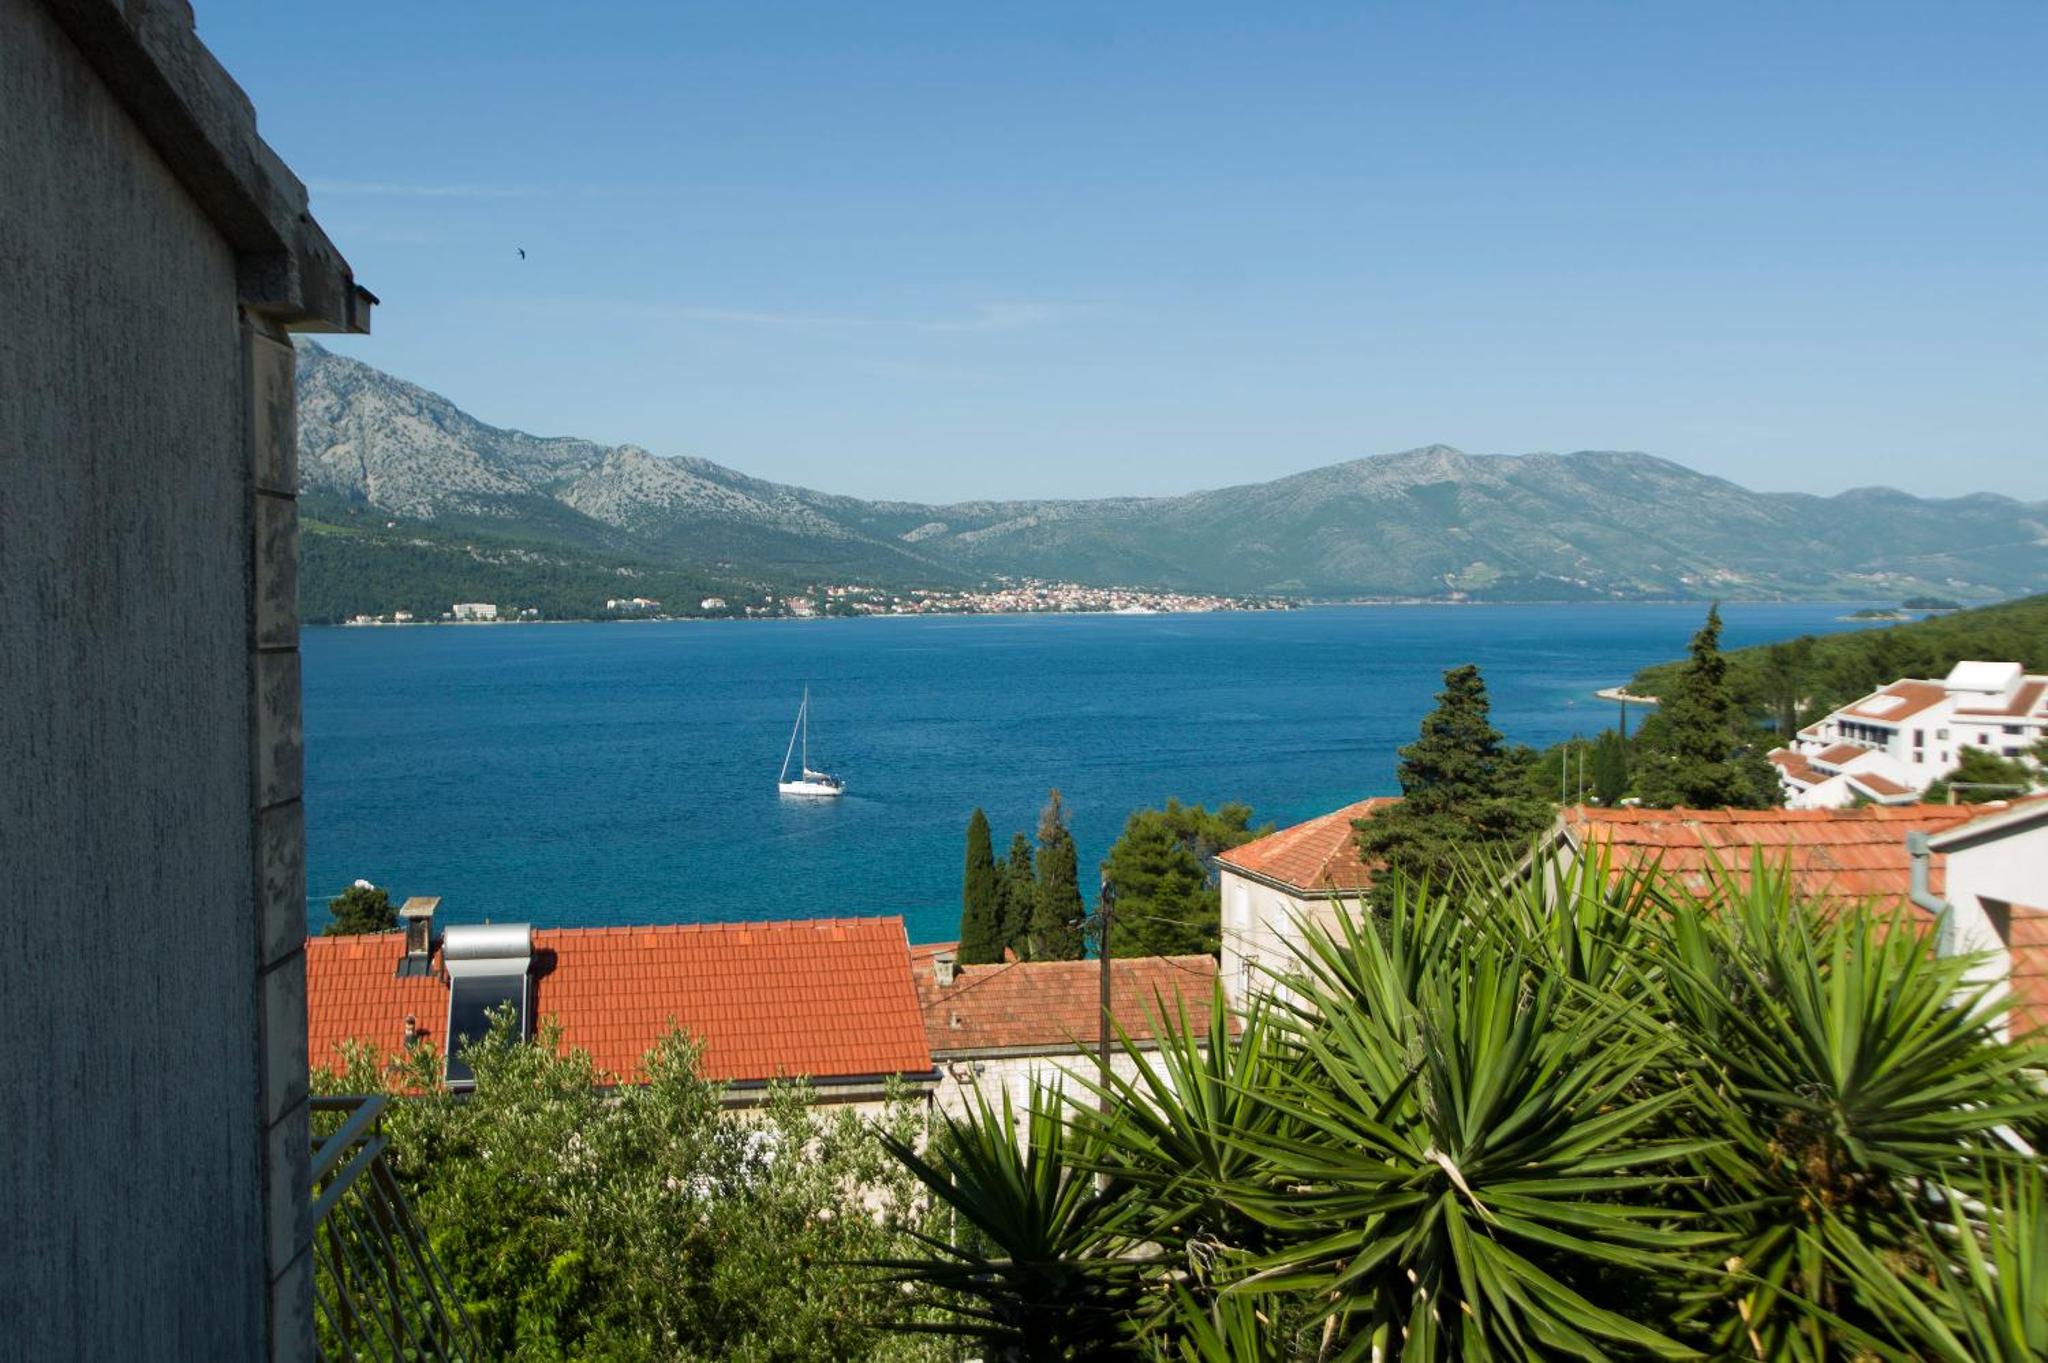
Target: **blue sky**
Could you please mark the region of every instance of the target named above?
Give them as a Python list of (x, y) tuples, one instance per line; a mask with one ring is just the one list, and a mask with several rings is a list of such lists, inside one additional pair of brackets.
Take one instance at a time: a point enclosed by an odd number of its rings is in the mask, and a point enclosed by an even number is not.
[(2048, 4), (1100, 4), (561, 4), (197, 0), (201, 34), (255, 99), (265, 136), (312, 187), (314, 211), (383, 303), (373, 337), (337, 347), (443, 393), (489, 422), (704, 456), (761, 476), (862, 495), (916, 498), (1163, 493), (1242, 482), (1438, 440), (1477, 452), (1639, 448), (1760, 488), (1827, 492), (1880, 482), (1927, 495), (1985, 489), (2048, 498)]

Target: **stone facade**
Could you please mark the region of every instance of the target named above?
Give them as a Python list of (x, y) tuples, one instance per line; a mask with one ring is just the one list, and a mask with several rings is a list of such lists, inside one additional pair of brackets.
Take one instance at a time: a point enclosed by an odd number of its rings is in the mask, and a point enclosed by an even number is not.
[(0, 0), (0, 443), (0, 850), (15, 903), (0, 919), (9, 986), (0, 990), (0, 1073), (12, 1098), (9, 1138), (0, 1150), (0, 1358), (302, 1358), (312, 1353), (304, 980), (304, 865), (295, 576), (297, 519), (291, 330), (366, 330), (370, 300), (307, 214), (304, 188), (258, 139), (249, 103), (197, 40), (185, 3), (99, 0)]

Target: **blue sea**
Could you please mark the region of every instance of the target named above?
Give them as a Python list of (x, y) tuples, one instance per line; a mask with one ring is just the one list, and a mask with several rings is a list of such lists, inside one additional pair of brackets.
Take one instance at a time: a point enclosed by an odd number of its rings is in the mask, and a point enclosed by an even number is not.
[[(957, 927), (963, 826), (975, 805), (987, 809), (1001, 854), (1013, 830), (1030, 830), (1050, 787), (1063, 791), (1081, 851), (1085, 886), (1130, 810), (1165, 800), (1251, 803), (1259, 820), (1285, 824), (1394, 787), (1395, 750), (1412, 739), (1447, 666), (1478, 662), (1490, 687), (1495, 723), (1513, 739), (1539, 746), (1611, 725), (1616, 708), (1592, 696), (1647, 664), (1681, 655), (1704, 613), (1700, 606), (1384, 606), (1259, 613), (310, 629), (303, 635), (310, 913), (317, 931), (326, 900), (360, 876), (401, 895), (440, 895), (444, 920), (598, 925), (902, 913), (914, 941), (950, 938)], [(1727, 646), (1849, 628), (1845, 605), (1726, 606)], [(774, 785), (804, 686), (812, 688), (812, 764), (844, 777), (847, 795), (824, 801), (779, 798)]]

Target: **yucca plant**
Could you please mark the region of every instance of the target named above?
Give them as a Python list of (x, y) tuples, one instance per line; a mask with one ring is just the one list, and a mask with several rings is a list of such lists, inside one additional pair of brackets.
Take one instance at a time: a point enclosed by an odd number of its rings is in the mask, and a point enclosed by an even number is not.
[(1264, 1000), (1255, 1000), (1240, 1014), (1231, 1013), (1219, 983), (1213, 996), (1206, 1028), (1191, 1029), (1184, 1008), (1157, 1019), (1155, 1047), (1148, 1053), (1119, 1028), (1118, 1038), (1129, 1074), (1079, 1075), (1069, 1119), (1090, 1129), (1104, 1164), (1096, 1171), (1129, 1188), (1136, 1202), (1129, 1232), (1188, 1257), (1187, 1272), (1201, 1274), (1207, 1252), (1222, 1245), (1234, 1252), (1257, 1247), (1262, 1229), (1230, 1203), (1229, 1192), (1264, 1177), (1261, 1158), (1246, 1146), (1249, 1134), (1271, 1131), (1284, 1118), (1260, 1096), (1272, 1088), (1274, 1068), (1289, 1063), (1289, 1044)]
[(1862, 1281), (1842, 1268), (1845, 1256), (1873, 1255), (1899, 1273), (1929, 1274), (1936, 1266), (1919, 1231), (1922, 1217), (1960, 1199), (1983, 1199), (2011, 1148), (1991, 1143), (1993, 1129), (2040, 1112), (2041, 1098), (2024, 1077), (2030, 1051), (2001, 1041), (1993, 1028), (2004, 1005), (1966, 981), (1969, 960), (1937, 957), (1904, 916), (1881, 919), (1860, 911), (1823, 913), (1797, 901), (1784, 877), (1758, 859), (1745, 882), (1721, 872), (1705, 902), (1677, 906), (1669, 919), (1666, 979), (1673, 1022), (1701, 1060), (1701, 1128), (1722, 1138), (1701, 1153), (1703, 1203), (1730, 1233), (1731, 1301), (1720, 1299), (1719, 1343), (1746, 1356), (1800, 1360), (1858, 1356), (1862, 1333), (1879, 1325), (1884, 1304), (1866, 1299)]
[(1153, 1357), (1160, 1363), (1287, 1363), (1299, 1357), (1314, 1357), (1282, 1322), (1275, 1320), (1254, 1298), (1243, 1296), (1198, 1296), (1175, 1285), (1170, 1306), (1160, 1330), (1152, 1337)]
[(976, 1336), (988, 1359), (1028, 1361), (1141, 1356), (1137, 1335), (1144, 1263), (1124, 1229), (1138, 1205), (1122, 1188), (1101, 1188), (1090, 1170), (1103, 1164), (1098, 1135), (1065, 1121), (1065, 1101), (1055, 1089), (1034, 1089), (1021, 1125), (1006, 1090), (998, 1107), (975, 1091), (966, 1118), (943, 1115), (923, 1153), (898, 1136), (880, 1135), (886, 1146), (955, 1217), (954, 1233), (946, 1239), (912, 1231), (930, 1252), (926, 1257), (877, 1264), (913, 1289), (932, 1289), (956, 1322), (901, 1327)]
[(2001, 1173), (1993, 1182), (1991, 1202), (1975, 1207), (1959, 1199), (1950, 1201), (1947, 1221), (1923, 1228), (1921, 1257), (1932, 1266), (1925, 1278), (1904, 1274), (1856, 1239), (1837, 1239), (1831, 1252), (1866, 1300), (1882, 1312), (1889, 1341), (1883, 1351), (1895, 1358), (1945, 1363), (2039, 1363), (2048, 1357), (2048, 1178), (2038, 1163), (2019, 1170)]
[(1661, 1138), (1667, 1115), (1685, 1100), (1683, 1091), (1645, 1092), (1640, 1083), (1678, 1043), (1621, 997), (1580, 989), (1541, 954), (1476, 925), (1499, 904), (1467, 905), (1422, 885), (1396, 884), (1370, 919), (1340, 918), (1336, 937), (1307, 934), (1296, 1040), (1302, 1063), (1278, 1069), (1261, 1099), (1290, 1121), (1291, 1129), (1246, 1134), (1242, 1143), (1269, 1166), (1265, 1179), (1231, 1194), (1281, 1245), (1249, 1260), (1230, 1291), (1300, 1293), (1340, 1320), (1341, 1357), (1467, 1358), (1602, 1357), (1612, 1350), (1682, 1358), (1694, 1351), (1649, 1323), (1670, 1283), (1698, 1270), (1712, 1235), (1683, 1225), (1669, 1195), (1675, 1162), (1702, 1152), (1699, 1141)]

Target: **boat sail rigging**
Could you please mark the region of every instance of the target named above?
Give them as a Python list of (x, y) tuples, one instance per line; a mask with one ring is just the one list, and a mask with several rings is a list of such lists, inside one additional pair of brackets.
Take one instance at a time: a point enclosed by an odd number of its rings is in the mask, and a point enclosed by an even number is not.
[[(840, 778), (811, 768), (808, 761), (808, 689), (806, 687), (778, 781), (778, 792), (785, 796), (839, 797), (845, 792)], [(792, 781), (789, 777), (791, 758), (801, 750), (801, 757), (798, 765), (799, 779)]]

